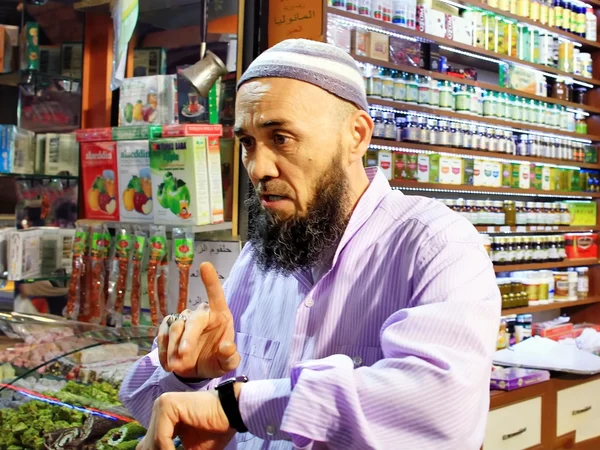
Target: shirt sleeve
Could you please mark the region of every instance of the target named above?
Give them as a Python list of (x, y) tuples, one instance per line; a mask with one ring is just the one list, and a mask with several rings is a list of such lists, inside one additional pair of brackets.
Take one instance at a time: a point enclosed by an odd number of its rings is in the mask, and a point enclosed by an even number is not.
[(322, 448), (359, 450), (396, 448), (401, 441), (403, 448), (479, 450), (483, 440), (489, 403), (489, 380), (500, 315), (500, 296), (491, 262), (481, 245), (474, 242), (446, 242), (436, 246), (434, 238), (416, 259), (412, 295), (407, 308), (399, 310), (387, 319), (381, 330), (381, 344), (384, 358), (370, 367), (355, 367), (353, 360), (345, 355), (335, 355), (319, 360), (303, 361), (292, 367), (290, 379), (280, 380), (251, 381), (242, 388), (239, 402), (242, 417), (250, 432), (264, 439), (291, 439), (297, 449), (318, 449)]
[(129, 371), (120, 388), (119, 397), (123, 404), (138, 422), (147, 428), (150, 422), (154, 401), (162, 394), (166, 392), (180, 392), (204, 390), (211, 389), (215, 384), (216, 380), (209, 380), (198, 383), (192, 383), (188, 384), (181, 381), (171, 373), (164, 371), (160, 365), (156, 340), (154, 341), (152, 352), (138, 360)]

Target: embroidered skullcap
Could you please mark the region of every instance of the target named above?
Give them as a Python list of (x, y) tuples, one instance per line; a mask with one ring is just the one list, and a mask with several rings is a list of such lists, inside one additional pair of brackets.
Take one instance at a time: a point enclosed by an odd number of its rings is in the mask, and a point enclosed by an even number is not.
[(246, 82), (258, 78), (289, 78), (312, 84), (338, 97), (347, 101), (368, 112), (368, 105), (363, 77), (355, 60), (343, 50), (329, 44), (305, 39), (290, 39), (281, 42), (270, 48), (256, 58), (244, 73), (238, 83), (237, 88)]

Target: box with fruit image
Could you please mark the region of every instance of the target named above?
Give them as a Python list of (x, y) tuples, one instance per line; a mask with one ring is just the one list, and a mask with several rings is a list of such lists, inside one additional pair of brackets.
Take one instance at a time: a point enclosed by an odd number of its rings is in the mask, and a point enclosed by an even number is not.
[(189, 226), (209, 224), (211, 215), (207, 160), (207, 144), (205, 136), (191, 136), (189, 137), (154, 139), (150, 140), (150, 163), (152, 179), (152, 190), (154, 223), (170, 225), (185, 225)]
[(117, 172), (117, 155), (115, 142), (81, 142), (80, 152), (81, 158), (83, 194), (86, 218), (101, 220), (119, 220), (119, 204)]
[(160, 124), (173, 124), (178, 122), (176, 79), (176, 75), (156, 75), (158, 76), (139, 77), (124, 79), (120, 89), (119, 112), (119, 126)]
[(120, 209), (120, 220), (123, 222), (147, 222), (151, 223), (153, 219), (152, 189), (148, 140), (139, 140), (135, 141), (117, 141), (117, 151)]

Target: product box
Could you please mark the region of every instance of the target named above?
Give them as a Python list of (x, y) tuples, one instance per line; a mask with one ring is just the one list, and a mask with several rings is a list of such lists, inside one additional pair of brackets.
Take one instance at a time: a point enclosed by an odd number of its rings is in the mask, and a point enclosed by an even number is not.
[(79, 147), (76, 139), (76, 135), (72, 133), (63, 133), (61, 134), (51, 133), (46, 134), (45, 143), (44, 166), (45, 174), (52, 175), (56, 175), (67, 172), (72, 175), (76, 176), (80, 173), (78, 164), (79, 158)]
[(438, 154), (431, 154), (429, 160), (430, 165), (429, 172), (429, 182), (434, 183), (440, 183), (440, 160), (441, 156)]
[(511, 163), (502, 163), (502, 187), (511, 187), (512, 185), (512, 167)]
[(377, 167), (378, 165), (378, 151), (372, 150), (368, 150), (365, 155), (364, 159), (364, 163), (365, 167)]
[(594, 164), (598, 163), (598, 150), (596, 146), (594, 145), (584, 145), (584, 162), (587, 163), (592, 163)]
[(526, 93), (545, 96), (544, 87), (543, 75), (525, 67), (508, 64), (501, 64), (499, 67), (499, 86), (521, 91)]
[(156, 224), (179, 225), (205, 225), (210, 223), (211, 210), (210, 205), (210, 192), (208, 180), (207, 147), (207, 139), (202, 136), (153, 139), (150, 142), (150, 162), (153, 193), (152, 191), (154, 219)]
[(451, 165), (451, 184), (458, 185), (462, 184), (463, 180), (463, 167), (462, 158), (452, 158)]
[(440, 156), (439, 163), (439, 183), (444, 184), (453, 184), (454, 177), (452, 173), (452, 169), (454, 160), (454, 158), (449, 156)]
[(141, 125), (139, 126), (115, 127), (112, 128), (112, 140), (119, 141), (147, 140), (151, 137), (151, 129), (152, 127), (154, 133), (159, 137), (162, 135), (162, 128), (158, 125), (154, 125), (151, 127), (145, 125)]
[(418, 176), (418, 155), (415, 153), (406, 153), (405, 157), (406, 163), (405, 171), (406, 173), (406, 179), (409, 180), (416, 181)]
[(467, 185), (473, 185), (474, 181), (474, 165), (475, 159), (463, 159), (462, 161), (463, 169), (462, 167), (463, 173), (463, 177), (462, 184)]
[(519, 188), (522, 189), (529, 189), (531, 184), (530, 175), (530, 165), (528, 164), (520, 164), (519, 167)]
[[(351, 49), (353, 54), (364, 57), (368, 56), (368, 32), (357, 28), (352, 30), (351, 37)], [(391, 59), (391, 52), (390, 54), (390, 61)], [(393, 39), (399, 39), (397, 38), (390, 38)], [(391, 39), (390, 44), (391, 46)]]
[(485, 171), (487, 182), (487, 186), (494, 187), (502, 187), (502, 163), (495, 161), (486, 162)]
[(473, 186), (484, 186), (485, 184), (484, 165), (484, 161), (480, 159), (474, 159), (473, 176)]
[(418, 166), (417, 177), (417, 181), (427, 183), (429, 182), (430, 174), (430, 159), (429, 155), (425, 154), (419, 154), (417, 161)]
[(36, 229), (29, 229), (27, 230), (17, 230), (11, 231), (8, 235), (8, 280), (21, 280), (41, 275), (41, 242), (43, 231)]
[(530, 166), (530, 184), (531, 188), (540, 190), (542, 187), (543, 170), (543, 166), (536, 165), (532, 163)]
[[(542, 166), (542, 172), (541, 189), (544, 190), (550, 190), (550, 184), (551, 170), (549, 166)], [(540, 167), (538, 165), (536, 168), (537, 171), (537, 167)]]
[(83, 59), (83, 44), (80, 42), (72, 42), (70, 43), (63, 43), (61, 46), (61, 70), (62, 76), (69, 77), (78, 80), (82, 79)]
[(368, 56), (371, 58), (383, 61), (389, 61), (389, 37), (388, 35), (376, 32), (369, 32), (368, 37)]
[(565, 236), (565, 248), (568, 259), (589, 258), (598, 258), (598, 233), (567, 233)]
[(577, 192), (581, 191), (581, 180), (580, 173), (578, 169), (564, 169), (564, 173), (566, 174), (566, 190)]
[(46, 74), (57, 75), (61, 75), (61, 49), (58, 45), (56, 46), (40, 46), (39, 50), (40, 60), (40, 72)]
[(35, 22), (28, 22), (22, 27), (20, 38), (20, 69), (23, 71), (36, 71), (40, 69), (39, 60), (39, 25)]
[[(45, 174), (45, 161), (46, 139), (46, 134), (39, 133), (35, 137), (35, 151), (34, 174)], [(79, 161), (77, 158), (77, 165)]]
[(173, 124), (178, 122), (177, 106), (176, 75), (156, 75), (158, 76), (140, 77), (124, 79), (120, 89), (119, 112), (119, 126), (161, 124)]
[(406, 154), (402, 152), (393, 152), (393, 179), (401, 180), (406, 179)]
[(17, 127), (13, 125), (0, 125), (0, 173), (13, 173), (34, 174), (35, 145), (35, 133)]
[(530, 369), (511, 367), (494, 367), (491, 377), (490, 384), (490, 388), (493, 390), (502, 390), (509, 391), (550, 380), (550, 372), (545, 370)]
[(329, 22), (327, 29), (327, 41), (337, 47), (349, 53), (351, 49), (351, 31), (347, 26)]
[(84, 200), (85, 216), (88, 219), (119, 221), (119, 192), (117, 172), (117, 146), (115, 141), (99, 142), (84, 142), (80, 144), (82, 175), (82, 192)]
[(0, 24), (0, 73), (2, 72), (6, 73), (16, 71), (19, 63), (18, 59), (19, 41), (19, 27), (10, 25)]
[(473, 28), (470, 22), (466, 19), (454, 15), (446, 17), (450, 17), (452, 25), (453, 35), (452, 39), (456, 42), (463, 43), (463, 44), (472, 45), (474, 39), (473, 32)]
[(148, 140), (117, 141), (117, 153), (118, 179), (120, 206), (119, 213), (121, 222), (145, 222), (152, 223), (153, 219), (152, 208), (153, 210), (152, 188)]
[(593, 226), (597, 225), (597, 206), (596, 202), (590, 201), (591, 202), (579, 201), (567, 202), (571, 218), (570, 226)]
[(423, 32), (444, 38), (446, 37), (447, 30), (446, 23), (446, 14), (423, 5), (417, 5), (417, 30)]
[(474, 10), (466, 10), (462, 12), (462, 17), (466, 22), (468, 27), (473, 38), (472, 42), (469, 43), (476, 47), (485, 48), (486, 42), (486, 38), (485, 29), (483, 25), (483, 15), (482, 11)]
[(165, 75), (167, 70), (167, 58), (166, 49), (162, 48), (140, 48), (134, 50), (134, 65), (133, 76), (136, 77), (144, 76)]
[(393, 177), (393, 157), (392, 152), (388, 151), (380, 150), (378, 152), (378, 165), (383, 174), (385, 175), (387, 180), (391, 180)]
[(429, 70), (436, 72), (440, 72), (442, 71), (439, 45), (434, 43), (421, 43), (421, 50), (420, 67)]
[(179, 66), (177, 69), (177, 97), (178, 119), (179, 123), (209, 123), (209, 98), (201, 97), (198, 92), (192, 84), (181, 72), (188, 66)]
[(389, 39), (389, 58), (390, 62), (417, 67), (421, 67), (421, 43), (411, 41), (397, 37), (391, 36)]
[(538, 336), (550, 339), (558, 340), (557, 338), (571, 337), (573, 329), (573, 323), (565, 323), (557, 324), (550, 326), (543, 322), (541, 323), (532, 323), (532, 336)]

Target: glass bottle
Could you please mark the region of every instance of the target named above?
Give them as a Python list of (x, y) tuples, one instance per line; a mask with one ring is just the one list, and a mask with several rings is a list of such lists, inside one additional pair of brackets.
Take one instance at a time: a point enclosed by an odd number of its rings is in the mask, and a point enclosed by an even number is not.
[(415, 116), (408, 115), (406, 119), (406, 126), (402, 129), (401, 134), (401, 140), (407, 142), (418, 143), (420, 139), (420, 128), (418, 120)]
[(367, 89), (368, 95), (372, 97), (381, 98), (382, 94), (382, 77), (378, 71), (373, 70), (369, 79), (369, 88)]
[(462, 133), (460, 129), (460, 124), (456, 122), (452, 122), (450, 123), (451, 139), (451, 147), (456, 148), (462, 148), (463, 144), (463, 138)]
[(419, 127), (420, 132), (419, 135), (419, 143), (424, 144), (429, 144), (429, 129), (425, 118), (420, 117), (417, 119), (417, 123)]
[(536, 202), (535, 205), (535, 210), (536, 224), (539, 225), (543, 225), (545, 220), (544, 218), (543, 211), (543, 203), (541, 202)]
[(470, 146), (466, 148), (477, 150), (481, 149), (480, 142), (480, 137), (478, 133), (478, 129), (476, 124), (471, 124), (468, 128), (468, 134), (470, 142)]
[(477, 89), (473, 86), (469, 86), (467, 90), (467, 91), (469, 95), (469, 101), (470, 105), (469, 108), (469, 112), (473, 115), (480, 115), (479, 112), (479, 102), (478, 89)]
[(527, 216), (526, 212), (527, 212), (525, 205), (525, 202), (519, 201), (515, 203), (515, 224), (518, 226), (523, 226), (527, 225)]
[(533, 257), (532, 238), (530, 237), (524, 237), (522, 246), (523, 252), (523, 262), (526, 263), (532, 262)]
[(419, 89), (418, 76), (413, 74), (409, 74), (407, 79), (406, 86), (406, 102), (416, 104), (418, 100), (419, 93)]
[(391, 70), (383, 68), (380, 72), (382, 81), (382, 89), (381, 98), (390, 100), (394, 99), (394, 80), (391, 75)]
[(516, 205), (514, 201), (506, 200), (504, 203), (504, 225), (515, 226), (517, 225), (517, 220), (516, 215), (517, 211), (516, 209)]
[(439, 107), (440, 103), (440, 91), (439, 87), (438, 82), (439, 81), (430, 79), (429, 81), (430, 85), (430, 92), (429, 105), (437, 109)]
[(478, 216), (478, 224), (482, 225), (487, 224), (487, 213), (485, 210), (485, 201), (483, 200), (476, 200), (476, 212)]
[(515, 264), (519, 264), (524, 262), (523, 238), (518, 236), (514, 238), (515, 256)]
[(385, 112), (384, 115), (384, 138), (388, 140), (396, 140), (396, 129), (395, 116), (393, 112)]
[(513, 237), (507, 237), (506, 240), (506, 263), (509, 264), (514, 264), (516, 259), (516, 251), (514, 239)]
[(385, 139), (385, 124), (383, 118), (383, 114), (381, 111), (373, 110), (371, 113), (374, 123), (373, 133), (373, 137), (377, 139)]
[(394, 100), (399, 101), (406, 102), (407, 98), (407, 82), (408, 74), (404, 72), (400, 73), (402, 74), (397, 75), (394, 81)]
[(526, 206), (527, 210), (526, 212), (527, 220), (527, 224), (530, 225), (537, 225), (537, 215), (535, 207), (535, 202), (526, 202)]
[(439, 91), (439, 105), (440, 109), (445, 110), (453, 110), (454, 108), (452, 83), (448, 81), (438, 81)]
[(479, 126), (477, 130), (477, 132), (479, 136), (479, 150), (486, 151), (488, 151), (489, 147), (489, 141), (486, 132), (486, 128), (483, 126)]
[(430, 77), (420, 76), (418, 86), (418, 98), (417, 102), (421, 105), (430, 105), (431, 89), (430, 83), (431, 81)]
[(479, 215), (477, 211), (476, 204), (475, 200), (466, 200), (466, 206), (469, 212), (469, 218), (470, 222), (474, 225), (479, 225)]
[(448, 128), (448, 123), (444, 120), (440, 120), (439, 123), (439, 128), (438, 145), (443, 146), (450, 146), (451, 144), (451, 134)]
[(486, 132), (488, 145), (487, 150), (491, 152), (498, 152), (498, 142), (495, 135), (495, 130), (491, 128), (487, 128)]
[(438, 124), (436, 119), (428, 119), (427, 122), (427, 126), (429, 131), (428, 136), (429, 134), (429, 140), (428, 144), (433, 146), (437, 146), (438, 144), (439, 131)]

